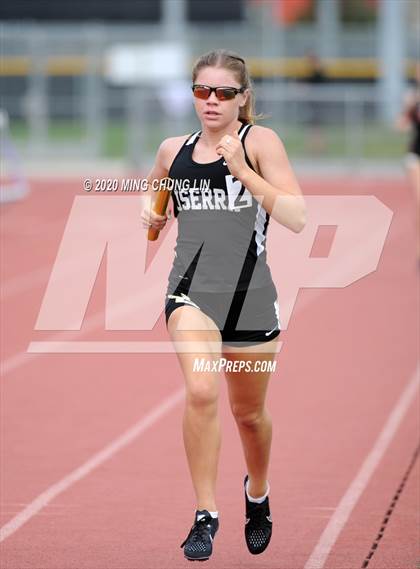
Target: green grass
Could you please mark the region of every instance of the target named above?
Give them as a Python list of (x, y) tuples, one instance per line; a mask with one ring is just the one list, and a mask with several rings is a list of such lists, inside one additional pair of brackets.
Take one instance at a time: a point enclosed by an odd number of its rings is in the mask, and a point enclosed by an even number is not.
[[(363, 157), (369, 159), (387, 159), (398, 158), (406, 152), (406, 135), (381, 125), (372, 123), (356, 127), (350, 132), (340, 125), (329, 125), (320, 129), (320, 155), (331, 158), (352, 157)], [(303, 157), (309, 153), (312, 154), (314, 145), (317, 138), (317, 132), (308, 127), (304, 128), (293, 125), (273, 125), (273, 127), (280, 135), (290, 156)]]
[(112, 122), (108, 124), (106, 130), (103, 145), (103, 152), (106, 157), (111, 157), (116, 158), (125, 156), (127, 153), (127, 140), (126, 129), (122, 123)]
[[(373, 123), (356, 126), (352, 132), (347, 132), (342, 125), (329, 125), (322, 128), (322, 148), (318, 151), (319, 156), (327, 158), (360, 157), (375, 159), (396, 159), (402, 156), (406, 150), (406, 135), (394, 131), (382, 125)], [(303, 157), (314, 154), (313, 143), (314, 135), (309, 128), (290, 124), (277, 124), (273, 121), (268, 125), (278, 132), (284, 143), (288, 153), (292, 157)], [(125, 123), (118, 121), (108, 122), (105, 128), (102, 147), (102, 156), (110, 158), (122, 158), (127, 155), (127, 128)], [(85, 139), (87, 132), (83, 124), (75, 121), (55, 121), (49, 125), (47, 136), (50, 143), (56, 148), (61, 143), (72, 143), (76, 145)], [(155, 153), (162, 139), (166, 136), (162, 126), (151, 124), (146, 126), (143, 137), (146, 147), (144, 151), (151, 154)], [(24, 122), (13, 122), (11, 126), (12, 135), (19, 143), (23, 144), (29, 139), (29, 131)]]

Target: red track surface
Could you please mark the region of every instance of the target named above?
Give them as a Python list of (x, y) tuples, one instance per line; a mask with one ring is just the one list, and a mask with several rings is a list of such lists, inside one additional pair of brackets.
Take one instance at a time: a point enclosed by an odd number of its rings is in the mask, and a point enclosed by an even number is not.
[[(2, 414), (1, 437), (2, 462), (1, 525), (13, 529), (1, 544), (2, 569), (176, 569), (190, 566), (179, 547), (191, 525), (195, 505), (181, 437), (183, 379), (174, 354), (26, 354), (29, 342), (52, 335), (33, 329), (74, 195), (82, 193), (80, 182), (36, 181), (27, 200), (5, 206), (1, 212), (2, 258), (2, 360), (5, 365), (1, 396)], [(404, 179), (302, 179), (304, 194), (347, 194), (374, 195), (395, 212), (377, 270), (344, 289), (301, 290), (288, 327), (281, 335), (283, 344), (269, 390), (268, 407), (273, 419), (274, 432), (270, 473), (273, 538), (268, 550), (259, 557), (249, 556), (243, 539), (243, 479), (245, 468), (239, 440), (223, 388), (220, 405), (223, 434), (217, 500), (221, 524), (209, 568), (309, 569), (308, 562), (334, 512), (343, 511), (340, 503), (377, 445), (381, 432), (388, 432), (388, 441), (357, 497), (350, 492), (351, 508), (320, 566), (330, 569), (360, 569), (369, 553), (416, 450), (419, 431), (418, 395), (408, 397), (406, 387), (412, 385), (418, 358), (418, 274), (415, 257), (415, 230), (413, 200)], [(415, 569), (419, 520), (419, 461), (417, 457), (394, 504), (378, 546), (368, 565), (369, 569)], [(66, 477), (178, 392), (178, 400), (127, 444), (73, 483)], [(65, 478), (66, 487), (41, 508), (34, 500)], [(104, 292), (99, 286), (90, 302), (87, 316), (103, 308)], [(387, 426), (397, 411), (401, 413), (393, 435)], [(153, 333), (166, 340), (162, 319)], [(99, 328), (91, 337), (102, 339), (106, 333)], [(405, 407), (399, 398), (406, 393)], [(23, 511), (24, 519), (14, 518)]]

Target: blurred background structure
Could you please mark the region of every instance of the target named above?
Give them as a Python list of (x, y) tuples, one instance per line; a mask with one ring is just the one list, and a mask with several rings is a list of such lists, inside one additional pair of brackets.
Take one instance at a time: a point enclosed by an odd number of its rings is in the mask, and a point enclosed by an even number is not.
[[(313, 157), (340, 160), (398, 160), (405, 151), (405, 135), (394, 131), (393, 122), (400, 107), (405, 84), (414, 78), (415, 61), (419, 59), (420, 9), (417, 0), (224, 0), (83, 0), (45, 0), (41, 2), (4, 0), (0, 8), (1, 34), (1, 106), (9, 115), (11, 136), (25, 160), (49, 160), (52, 168), (56, 160), (117, 160), (137, 169), (148, 167), (163, 137), (183, 134), (197, 128), (191, 97), (189, 70), (194, 59), (207, 50), (222, 47), (235, 50), (247, 59), (254, 79), (258, 111), (268, 117), (260, 123), (269, 125), (278, 132), (292, 158)], [(184, 68), (175, 77), (164, 79), (169, 66), (164, 56), (146, 64), (143, 58), (133, 76), (116, 77), (112, 56), (116, 49), (123, 48), (137, 54), (158, 43), (163, 47), (177, 46), (186, 55)], [(148, 77), (148, 66), (165, 74)]]

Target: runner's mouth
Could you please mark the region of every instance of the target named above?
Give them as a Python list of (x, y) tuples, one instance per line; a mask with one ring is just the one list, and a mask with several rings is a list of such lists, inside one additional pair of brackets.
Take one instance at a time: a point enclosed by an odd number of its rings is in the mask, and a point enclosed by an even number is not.
[(204, 114), (206, 116), (213, 117), (217, 117), (221, 115), (222, 114), (215, 111), (205, 111)]

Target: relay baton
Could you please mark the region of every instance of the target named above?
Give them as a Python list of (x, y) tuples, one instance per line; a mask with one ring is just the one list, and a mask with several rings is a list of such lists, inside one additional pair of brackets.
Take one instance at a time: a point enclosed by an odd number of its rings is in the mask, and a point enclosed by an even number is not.
[[(157, 191), (157, 196), (153, 206), (153, 211), (159, 215), (164, 215), (166, 211), (169, 201), (171, 188), (170, 184), (171, 178), (168, 177), (160, 179), (159, 188)], [(161, 231), (151, 226), (148, 230), (148, 241), (155, 241), (158, 237), (160, 232)]]

